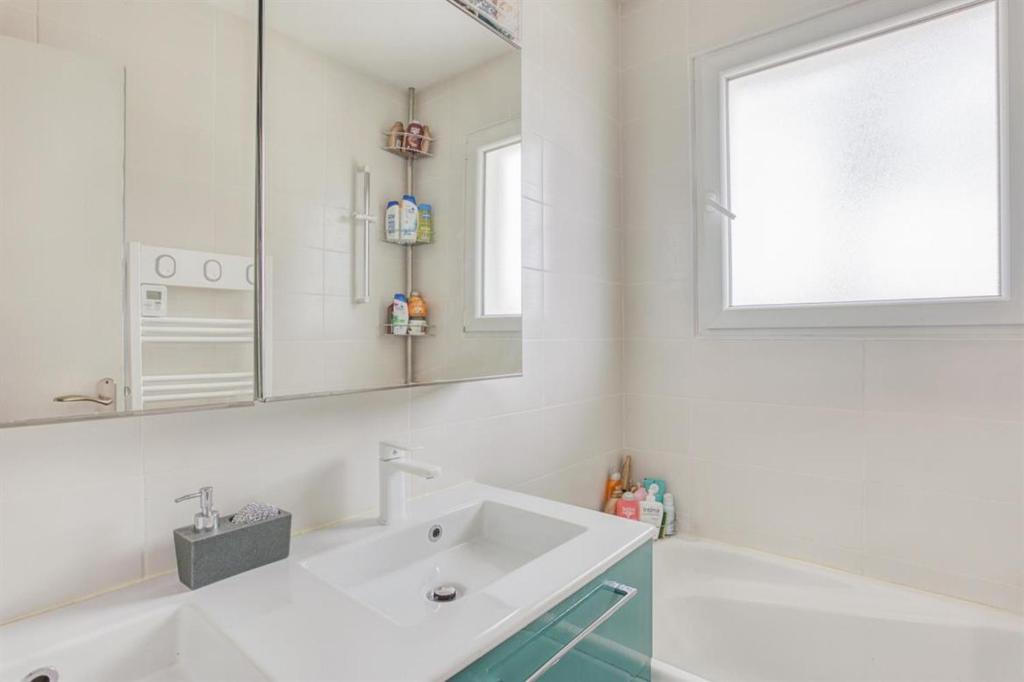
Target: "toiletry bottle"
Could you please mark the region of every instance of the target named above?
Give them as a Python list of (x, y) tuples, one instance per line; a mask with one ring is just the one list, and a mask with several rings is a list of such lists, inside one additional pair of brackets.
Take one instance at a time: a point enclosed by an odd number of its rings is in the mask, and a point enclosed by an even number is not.
[(631, 475), (632, 471), (632, 457), (628, 455), (623, 459), (622, 470), (622, 483), (625, 491), (631, 489), (632, 485)]
[(648, 496), (648, 492), (643, 486), (639, 486), (634, 492), (634, 497), (638, 502), (642, 502), (646, 500)]
[(385, 239), (389, 242), (398, 242), (400, 234), (400, 205), (398, 201), (391, 200), (387, 204), (385, 214)]
[(675, 513), (674, 496), (670, 493), (664, 493), (664, 500), (665, 524), (665, 537), (674, 535), (676, 531), (675, 526)]
[(391, 325), (391, 333), (395, 335), (408, 335), (409, 315), (407, 297), (401, 293), (396, 293), (394, 296), (390, 314), (389, 324)]
[(420, 145), (420, 153), (427, 154), (429, 153), (432, 141), (432, 134), (429, 126), (424, 125), (423, 129), (422, 138)]
[(427, 306), (421, 295), (418, 292), (414, 291), (410, 293), (408, 304), (409, 322), (409, 335), (425, 335), (427, 327)]
[(431, 243), (433, 239), (432, 205), (421, 202), (418, 207), (419, 211), (416, 243)]
[(656, 484), (659, 487), (655, 498), (660, 502), (664, 502), (663, 496), (666, 489), (665, 481), (661, 479), (651, 478), (644, 477), (642, 486), (650, 491), (652, 484)]
[(617, 505), (623, 494), (622, 486), (616, 483), (608, 499), (605, 503), (603, 511), (609, 514), (616, 514)]
[(415, 243), (418, 227), (418, 208), (415, 197), (411, 195), (404, 195), (401, 202), (401, 206), (399, 230), (399, 242), (405, 244), (410, 244)]
[(606, 505), (608, 501), (611, 498), (612, 492), (617, 485), (620, 485), (621, 475), (618, 471), (612, 469), (606, 482), (605, 490), (603, 500)]
[(633, 520), (639, 520), (639, 504), (635, 499), (633, 493), (629, 492), (624, 492), (621, 499), (619, 499), (616, 505), (616, 515), (625, 518)]
[(388, 149), (401, 149), (404, 145), (404, 126), (401, 121), (396, 121), (392, 126), (388, 132), (387, 145)]
[(423, 139), (424, 126), (419, 120), (411, 120), (406, 128), (405, 147), (408, 151), (413, 151), (417, 152), (421, 151), (421, 147)]
[(660, 529), (664, 512), (662, 503), (656, 501), (656, 494), (658, 490), (657, 484), (652, 484), (649, 496), (639, 503), (639, 516), (640, 520), (653, 526)]

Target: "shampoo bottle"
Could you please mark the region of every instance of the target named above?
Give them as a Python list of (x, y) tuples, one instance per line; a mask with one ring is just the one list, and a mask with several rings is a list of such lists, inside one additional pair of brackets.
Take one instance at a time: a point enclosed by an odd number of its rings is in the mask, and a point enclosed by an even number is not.
[(393, 302), (390, 307), (389, 323), (391, 326), (391, 333), (395, 335), (408, 335), (409, 319), (408, 302), (406, 296), (401, 293), (396, 293), (393, 298)]
[(400, 203), (392, 200), (387, 203), (385, 214), (385, 239), (389, 242), (399, 242), (400, 218)]
[(415, 197), (411, 195), (404, 195), (401, 202), (401, 206), (399, 230), (399, 242), (405, 244), (411, 244), (416, 243), (418, 227), (418, 208)]

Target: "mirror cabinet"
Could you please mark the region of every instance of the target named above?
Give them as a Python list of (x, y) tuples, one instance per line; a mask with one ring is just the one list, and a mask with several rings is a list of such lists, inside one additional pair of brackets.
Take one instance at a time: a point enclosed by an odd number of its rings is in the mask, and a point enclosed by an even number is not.
[(0, 425), (254, 403), (262, 400), (504, 376), (521, 373), (520, 76), (517, 17), (484, 12), (503, 6), (490, 0), (37, 0), (30, 22), (0, 21), (0, 407)]

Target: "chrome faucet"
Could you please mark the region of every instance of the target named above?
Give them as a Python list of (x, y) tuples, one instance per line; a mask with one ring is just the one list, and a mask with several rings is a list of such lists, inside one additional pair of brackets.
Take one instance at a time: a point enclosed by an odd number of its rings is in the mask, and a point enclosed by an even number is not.
[(379, 503), (380, 511), (379, 522), (384, 525), (404, 520), (406, 516), (406, 479), (404, 473), (420, 476), (426, 479), (432, 479), (441, 475), (441, 469), (437, 466), (413, 461), (410, 456), (413, 449), (381, 441), (379, 449), (379, 484), (380, 488)]

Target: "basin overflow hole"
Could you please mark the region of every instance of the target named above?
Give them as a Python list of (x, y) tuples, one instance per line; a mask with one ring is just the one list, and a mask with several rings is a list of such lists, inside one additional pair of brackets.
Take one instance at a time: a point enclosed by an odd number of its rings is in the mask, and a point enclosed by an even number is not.
[(428, 540), (431, 542), (436, 542), (442, 537), (443, 531), (442, 527), (439, 525), (432, 525), (428, 531)]

